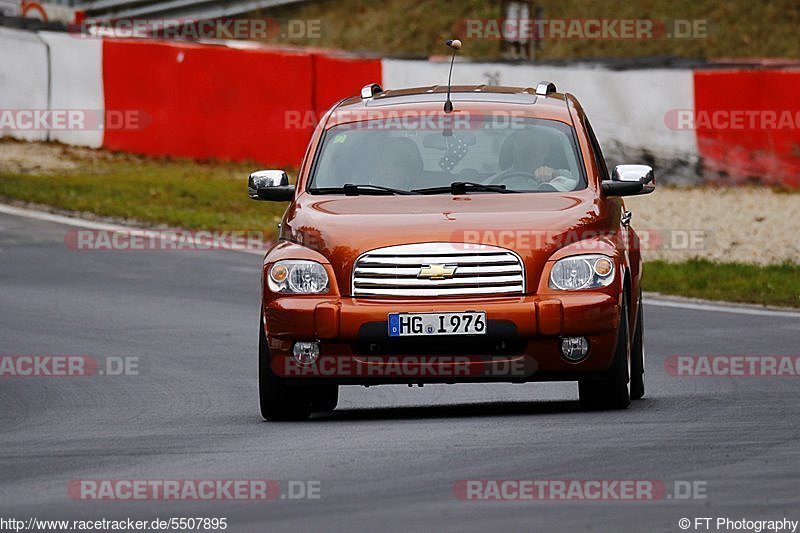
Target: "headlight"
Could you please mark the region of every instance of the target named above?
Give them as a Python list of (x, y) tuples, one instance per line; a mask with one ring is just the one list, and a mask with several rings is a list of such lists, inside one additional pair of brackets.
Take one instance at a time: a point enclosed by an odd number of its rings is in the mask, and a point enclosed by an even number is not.
[(608, 286), (614, 280), (614, 263), (609, 257), (602, 255), (579, 255), (560, 259), (554, 264), (550, 273), (549, 287), (553, 289), (568, 290), (590, 289)]
[(329, 285), (328, 275), (325, 269), (320, 263), (304, 260), (284, 260), (274, 263), (270, 269), (268, 277), (268, 284), (271, 291), (279, 293), (312, 294), (326, 292)]

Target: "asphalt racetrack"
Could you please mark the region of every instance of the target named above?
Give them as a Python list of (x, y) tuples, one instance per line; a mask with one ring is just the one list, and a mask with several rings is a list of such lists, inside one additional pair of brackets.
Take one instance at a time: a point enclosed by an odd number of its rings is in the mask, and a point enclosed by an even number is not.
[[(800, 315), (789, 313), (752, 313), (746, 310), (674, 307), (655, 301), (646, 304), (647, 397), (623, 412), (581, 412), (575, 383), (357, 387), (342, 387), (337, 411), (300, 423), (264, 423), (258, 413), (256, 368), (260, 256), (233, 252), (75, 252), (64, 245), (68, 225), (0, 213), (0, 354), (80, 354), (103, 358), (139, 358), (139, 375), (75, 377), (0, 377), (0, 517), (70, 519), (204, 517), (227, 517), (229, 531), (423, 530), (458, 531), (681, 531), (680, 518), (800, 519), (800, 400), (797, 377), (676, 377), (665, 371), (665, 360), (673, 355), (798, 355)], [(318, 481), (319, 499), (258, 501), (88, 501), (72, 498), (67, 488), (72, 480), (272, 479), (285, 491), (290, 481)], [(653, 480), (665, 486), (667, 495), (654, 501), (464, 501), (453, 492), (456, 481), (489, 479), (592, 480)], [(687, 498), (675, 485), (698, 487)]]

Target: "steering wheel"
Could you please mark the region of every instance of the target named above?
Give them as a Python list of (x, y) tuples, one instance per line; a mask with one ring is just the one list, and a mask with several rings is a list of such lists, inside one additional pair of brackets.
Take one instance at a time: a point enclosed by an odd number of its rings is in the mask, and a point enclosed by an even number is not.
[(530, 189), (545, 192), (555, 192), (559, 190), (547, 181), (541, 182), (536, 178), (534, 174), (525, 171), (514, 169), (507, 169), (494, 175), (487, 184), (495, 185), (501, 182), (510, 181), (516, 178), (523, 178), (527, 184), (535, 185)]
[(532, 181), (538, 185), (538, 181), (532, 173), (516, 169), (506, 169), (498, 173), (491, 177), (487, 184), (492, 185), (500, 184), (502, 182), (511, 180), (513, 178), (520, 178)]

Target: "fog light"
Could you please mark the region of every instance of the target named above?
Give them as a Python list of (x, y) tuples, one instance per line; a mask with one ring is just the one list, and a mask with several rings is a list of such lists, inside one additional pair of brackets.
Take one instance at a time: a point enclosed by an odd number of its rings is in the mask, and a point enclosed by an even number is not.
[(584, 337), (567, 337), (561, 339), (560, 349), (564, 358), (571, 362), (577, 362), (583, 359), (587, 356), (589, 348), (588, 338)]
[(318, 342), (296, 342), (293, 347), (293, 356), (296, 362), (302, 365), (309, 365), (314, 363), (317, 359), (320, 352)]

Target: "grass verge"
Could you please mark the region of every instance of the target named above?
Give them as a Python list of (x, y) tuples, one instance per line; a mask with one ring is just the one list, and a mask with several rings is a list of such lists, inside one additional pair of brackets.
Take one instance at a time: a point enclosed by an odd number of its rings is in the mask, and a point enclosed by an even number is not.
[(201, 163), (179, 160), (157, 160), (131, 156), (115, 156), (80, 162), (76, 169), (42, 172), (11, 172), (0, 169), (0, 197), (12, 198), (78, 212), (88, 212), (107, 217), (136, 220), (147, 224), (194, 229), (223, 230), (252, 230), (273, 234), (287, 205), (268, 202), (254, 202), (248, 198), (246, 190), (247, 176), (258, 165), (227, 163)]
[(670, 263), (662, 261), (653, 261), (645, 263), (643, 281), (643, 290), (675, 295), (707, 299), (777, 306), (800, 307), (800, 265), (788, 263), (780, 265), (763, 266), (738, 263), (721, 263), (700, 259), (696, 259), (678, 263)]

